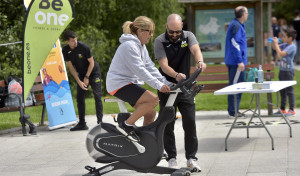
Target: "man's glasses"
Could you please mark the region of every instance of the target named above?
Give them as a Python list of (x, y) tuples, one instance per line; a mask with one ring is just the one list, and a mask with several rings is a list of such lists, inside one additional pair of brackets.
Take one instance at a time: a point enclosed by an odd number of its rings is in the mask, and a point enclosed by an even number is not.
[(174, 30), (168, 30), (166, 31), (170, 34), (175, 34), (173, 33), (180, 34), (182, 33), (182, 30), (172, 31)]

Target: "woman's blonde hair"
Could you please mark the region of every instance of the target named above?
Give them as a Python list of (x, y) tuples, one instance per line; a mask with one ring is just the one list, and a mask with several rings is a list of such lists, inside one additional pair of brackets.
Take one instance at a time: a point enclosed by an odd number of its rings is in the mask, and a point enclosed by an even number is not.
[(122, 29), (123, 27), (123, 33), (128, 34), (136, 34), (138, 29), (146, 30), (150, 30), (154, 32), (155, 28), (155, 25), (153, 21), (149, 18), (145, 16), (138, 16), (132, 23), (131, 21), (127, 21), (123, 24)]

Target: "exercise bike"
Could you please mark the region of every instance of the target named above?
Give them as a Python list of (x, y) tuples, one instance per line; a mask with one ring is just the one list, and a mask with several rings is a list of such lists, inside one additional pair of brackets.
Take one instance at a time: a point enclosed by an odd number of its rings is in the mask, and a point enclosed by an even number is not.
[[(157, 166), (162, 158), (164, 150), (163, 141), (163, 137), (165, 126), (172, 121), (175, 120), (175, 110), (173, 105), (179, 92), (182, 92), (188, 98), (194, 97), (205, 86), (201, 85), (196, 85), (198, 76), (201, 72), (200, 67), (186, 80), (182, 80), (175, 85), (171, 87), (170, 95), (165, 107), (161, 109), (157, 118), (154, 122), (146, 126), (136, 127), (135, 130), (140, 139), (139, 142), (132, 141), (122, 134), (116, 129), (116, 126), (108, 123), (102, 123), (96, 126), (92, 129), (89, 132), (86, 139), (86, 146), (90, 156), (95, 159), (95, 162), (102, 163), (106, 163), (108, 164), (98, 169), (88, 166), (84, 167), (90, 172), (83, 176), (99, 176), (115, 170), (121, 169), (132, 170), (143, 173), (171, 174), (172, 176), (181, 175), (189, 175), (196, 170), (190, 170), (186, 168), (177, 169)], [(115, 121), (119, 123), (129, 118), (130, 114), (128, 113), (119, 113)]]

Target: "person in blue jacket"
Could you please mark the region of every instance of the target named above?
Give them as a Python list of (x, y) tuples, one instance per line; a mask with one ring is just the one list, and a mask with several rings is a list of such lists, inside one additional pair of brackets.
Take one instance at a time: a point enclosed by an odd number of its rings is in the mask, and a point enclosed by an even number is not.
[[(245, 30), (245, 24), (243, 24), (247, 21), (248, 15), (248, 9), (243, 6), (239, 6), (235, 8), (235, 16), (236, 18), (231, 21), (228, 28), (226, 37), (225, 52), (225, 63), (228, 69), (229, 81), (229, 85), (232, 85), (237, 71), (241, 71), (237, 82), (244, 82), (245, 66), (247, 63), (247, 42)], [(228, 95), (228, 108), (229, 118), (234, 118), (235, 114), (234, 97), (233, 95)], [(238, 93), (237, 98), (237, 110), (239, 110), (239, 105), (242, 95)], [(244, 115), (238, 112), (238, 116), (241, 117)]]

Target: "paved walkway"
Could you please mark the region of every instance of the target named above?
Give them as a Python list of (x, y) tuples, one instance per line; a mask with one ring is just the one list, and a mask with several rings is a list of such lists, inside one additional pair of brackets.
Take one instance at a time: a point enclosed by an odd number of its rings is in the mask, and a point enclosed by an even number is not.
[(296, 70), (300, 70), (300, 65), (296, 65), (295, 63), (295, 68)]
[[(263, 120), (271, 123), (268, 128), (273, 136), (275, 145), (275, 150), (271, 150), (271, 141), (265, 130), (256, 128), (250, 130), (250, 139), (246, 138), (246, 129), (234, 129), (232, 132), (228, 141), (228, 151), (224, 151), (224, 140), (226, 135), (233, 120), (227, 118), (226, 111), (202, 111), (197, 113), (197, 131), (199, 143), (197, 156), (203, 172), (192, 175), (207, 176), (300, 176), (300, 123), (292, 123), (293, 137), (289, 138), (289, 130), (284, 121), (279, 118), (265, 118)], [(89, 165), (98, 167), (103, 165), (95, 162), (88, 154), (85, 145), (85, 139), (88, 131), (69, 132), (70, 126), (52, 131), (50, 131), (45, 127), (39, 127), (37, 136), (22, 136), (20, 131), (11, 131), (10, 133), (0, 135), (0, 175), (7, 176), (77, 176), (87, 173), (83, 166)], [(184, 134), (181, 125), (181, 120), (178, 119), (175, 126), (177, 143), (179, 165), (184, 168), (186, 160), (184, 156), (183, 139)], [(120, 170), (107, 174), (108, 176), (149, 175), (156, 175), (148, 173), (148, 174), (137, 173), (133, 171)], [(87, 116), (88, 125), (91, 129), (96, 123), (96, 116)], [(296, 109), (296, 117), (289, 117), (295, 122), (300, 121), (300, 109)], [(112, 122), (110, 115), (105, 115), (104, 122)], [(158, 164), (161, 166), (167, 166), (167, 162), (163, 160)], [(246, 122), (249, 118), (238, 120), (240, 122)]]

